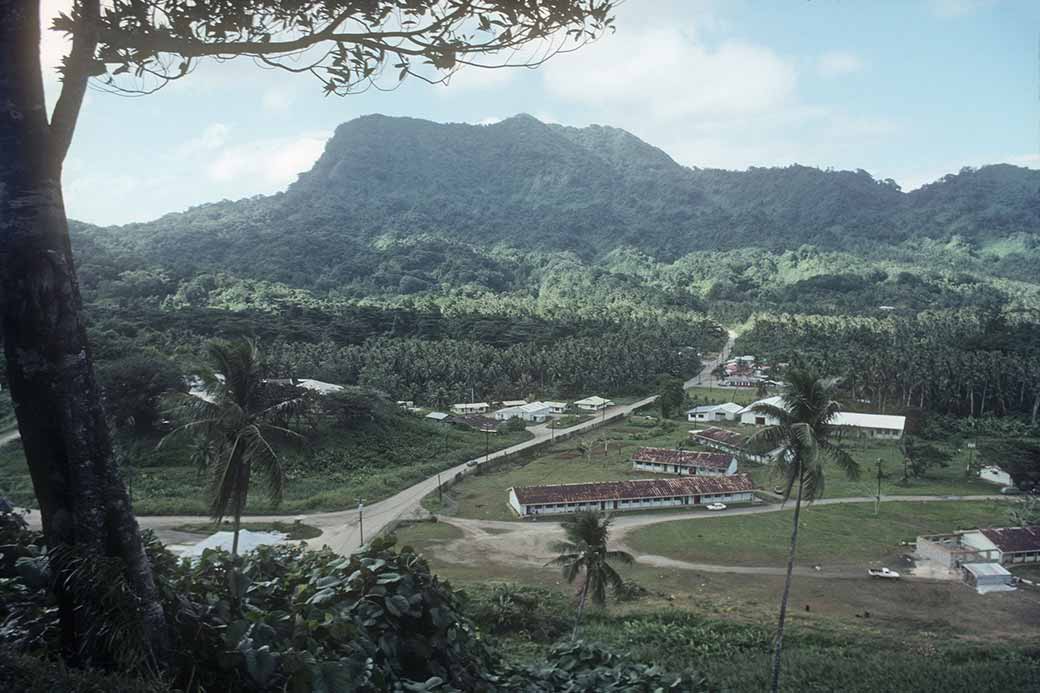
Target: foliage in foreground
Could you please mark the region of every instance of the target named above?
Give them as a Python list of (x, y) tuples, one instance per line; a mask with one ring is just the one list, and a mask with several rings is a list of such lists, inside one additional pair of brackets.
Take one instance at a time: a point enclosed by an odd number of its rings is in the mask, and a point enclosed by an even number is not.
[(407, 548), (394, 552), (392, 540), (375, 542), (360, 553), (346, 558), (325, 550), (311, 553), (300, 546), (265, 546), (236, 560), (225, 551), (206, 551), (198, 561), (178, 560), (152, 539), (147, 545), (177, 647), (172, 669), (160, 680), (132, 666), (142, 659), (132, 651), (112, 649), (110, 674), (66, 671), (57, 664), (58, 623), (45, 579), (47, 555), (37, 536), (8, 513), (0, 533), (0, 621), (0, 673), (19, 690), (130, 691), (188, 690), (357, 692), (396, 691), (522, 691), (527, 692), (692, 690), (680, 678), (649, 666), (625, 660), (606, 650), (577, 643), (554, 649), (542, 666), (506, 666), (462, 612), (462, 598), (429, 571), (427, 563)]

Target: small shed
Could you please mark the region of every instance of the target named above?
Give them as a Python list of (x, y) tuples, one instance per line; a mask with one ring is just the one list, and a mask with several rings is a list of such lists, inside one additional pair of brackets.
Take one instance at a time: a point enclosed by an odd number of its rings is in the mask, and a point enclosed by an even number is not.
[(989, 592), (1014, 590), (1012, 574), (999, 563), (991, 562), (971, 562), (962, 564), (965, 581), (976, 588), (977, 592), (981, 594)]

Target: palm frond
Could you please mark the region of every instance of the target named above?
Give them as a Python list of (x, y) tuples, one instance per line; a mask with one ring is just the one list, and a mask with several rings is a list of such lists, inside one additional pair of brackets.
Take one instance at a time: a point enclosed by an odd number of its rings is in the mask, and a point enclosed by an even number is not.
[(607, 561), (615, 561), (627, 565), (632, 565), (635, 561), (634, 557), (627, 552), (619, 550), (611, 550), (605, 552), (604, 556)]

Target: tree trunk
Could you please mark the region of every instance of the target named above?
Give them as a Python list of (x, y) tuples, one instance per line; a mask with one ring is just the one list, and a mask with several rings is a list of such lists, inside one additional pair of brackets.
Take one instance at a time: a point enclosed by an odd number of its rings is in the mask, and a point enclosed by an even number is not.
[(587, 571), (579, 600), (574, 629), (572, 635), (572, 640), (576, 640), (578, 633), (582, 615), (587, 599), (589, 587), (589, 579)]
[(776, 638), (773, 652), (771, 693), (778, 693), (780, 682), (781, 660), (782, 648), (787, 608), (789, 597), (792, 574), (795, 559), (803, 486), (803, 479), (800, 473), (790, 546)]
[[(0, 273), (2, 329), (10, 391), (48, 546), (53, 550), (65, 546), (75, 557), (114, 556), (125, 561), (127, 582), (138, 598), (145, 640), (160, 659), (166, 655), (166, 632), (163, 612), (126, 490), (118, 476), (81, 315), (81, 300), (72, 260), (60, 180), (63, 151), (58, 154), (47, 119), (39, 56), (39, 2), (29, 0), (0, 0)], [(87, 641), (83, 638), (103, 624), (91, 623), (89, 605), (74, 604), (74, 590), (64, 590), (60, 565), (56, 585), (65, 655), (75, 663)]]
[(1036, 427), (1038, 419), (1038, 414), (1040, 414), (1040, 391), (1035, 395), (1032, 409), (1031, 420), (1032, 425)]

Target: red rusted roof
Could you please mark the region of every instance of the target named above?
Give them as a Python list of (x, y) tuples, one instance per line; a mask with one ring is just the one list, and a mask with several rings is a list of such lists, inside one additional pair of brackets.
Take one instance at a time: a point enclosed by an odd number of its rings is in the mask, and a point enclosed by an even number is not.
[(723, 453), (714, 453), (698, 451), (692, 451), (663, 448), (644, 447), (639, 449), (632, 457), (632, 461), (713, 469), (725, 471), (729, 466), (734, 456)]
[(654, 479), (521, 487), (513, 489), (520, 503), (524, 505), (620, 500), (712, 494), (724, 494), (751, 491), (755, 487), (746, 473), (725, 477), (704, 477), (694, 476), (672, 479)]
[(1004, 553), (1011, 553), (1035, 551), (1040, 551), (1040, 527), (1014, 527), (1010, 528), (980, 529), (981, 533)]
[(742, 448), (746, 442), (746, 437), (736, 432), (716, 427), (712, 427), (702, 431), (698, 432), (693, 435), (697, 438), (702, 438), (717, 443), (729, 446), (735, 448)]

